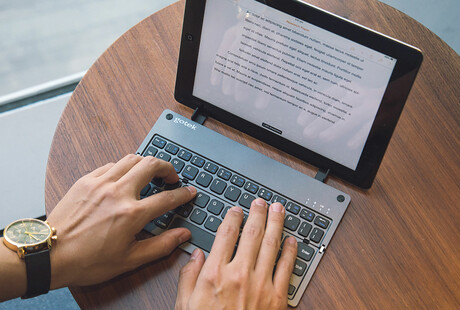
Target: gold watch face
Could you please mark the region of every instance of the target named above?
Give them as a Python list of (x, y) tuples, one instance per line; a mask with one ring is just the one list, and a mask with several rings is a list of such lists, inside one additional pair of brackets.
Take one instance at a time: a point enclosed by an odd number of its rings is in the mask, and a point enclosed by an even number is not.
[(11, 246), (18, 248), (25, 247), (31, 247), (45, 243), (51, 236), (52, 232), (50, 226), (46, 223), (42, 221), (34, 219), (22, 219), (14, 222), (7, 226), (4, 232), (5, 241), (10, 244), (6, 244), (11, 248)]

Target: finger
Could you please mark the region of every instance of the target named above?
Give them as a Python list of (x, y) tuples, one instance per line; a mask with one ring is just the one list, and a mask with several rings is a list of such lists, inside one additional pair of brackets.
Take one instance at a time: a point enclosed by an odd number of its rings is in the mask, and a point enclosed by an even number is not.
[(164, 191), (148, 197), (138, 201), (137, 202), (141, 210), (142, 217), (145, 221), (144, 225), (149, 221), (167, 212), (188, 202), (194, 198), (196, 194), (196, 188), (192, 186), (185, 187), (179, 188), (172, 190)]
[(96, 177), (96, 178), (101, 176), (107, 172), (109, 170), (116, 164), (114, 163), (109, 163), (105, 165), (98, 168), (87, 174), (87, 176)]
[(205, 257), (203, 252), (197, 248), (193, 252), (188, 263), (181, 269), (179, 279), (177, 295), (176, 304), (176, 309), (186, 309), (187, 303), (195, 288), (197, 281), (199, 275), (205, 261)]
[(141, 161), (140, 161), (128, 171), (126, 173), (119, 181), (125, 183), (137, 196), (141, 189), (148, 184), (151, 179), (156, 178), (160, 178), (164, 179), (166, 183), (175, 183), (179, 181), (179, 178), (174, 168), (171, 163), (165, 161), (151, 156), (146, 156), (148, 157), (143, 157)]
[(157, 236), (145, 240), (137, 241), (129, 255), (129, 264), (133, 270), (139, 266), (158, 259), (168, 255), (176, 248), (191, 237), (190, 231), (184, 228), (178, 228), (174, 229), (168, 230)]
[(139, 162), (143, 159), (140, 155), (130, 154), (124, 157), (112, 166), (103, 176), (106, 179), (113, 182), (118, 180), (123, 176), (133, 167)]
[(259, 198), (252, 201), (248, 218), (242, 232), (235, 258), (238, 263), (254, 268), (264, 234), (267, 215), (267, 204), (263, 199)]
[(268, 218), (265, 233), (262, 242), (261, 246), (260, 251), (257, 258), (256, 267), (258, 274), (262, 274), (271, 279), (273, 274), (273, 270), (280, 247), (282, 230), (283, 230), (285, 210), (282, 204), (278, 203), (275, 203), (270, 206)]
[(297, 255), (297, 242), (295, 238), (291, 236), (285, 240), (283, 248), (280, 259), (278, 261), (273, 281), (274, 283), (275, 290), (281, 292), (287, 296), (288, 289), (290, 278), (292, 274), (294, 267), (295, 262)]
[(237, 207), (231, 207), (228, 211), (222, 223), (218, 228), (214, 242), (207, 260), (209, 264), (213, 264), (228, 263), (232, 258), (239, 233), (240, 227), (242, 223), (243, 219), (243, 212), (241, 208)]

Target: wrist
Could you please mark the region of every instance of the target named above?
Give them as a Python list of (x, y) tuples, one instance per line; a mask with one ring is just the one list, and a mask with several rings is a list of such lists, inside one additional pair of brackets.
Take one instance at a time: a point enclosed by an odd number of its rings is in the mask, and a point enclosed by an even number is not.
[(68, 275), (67, 275), (65, 266), (64, 262), (65, 258), (59, 253), (61, 249), (57, 244), (52, 249), (50, 253), (51, 271), (51, 279), (50, 290), (52, 290), (61, 288), (66, 287), (70, 285), (70, 280)]
[(19, 258), (16, 252), (12, 251), (6, 247), (3, 243), (3, 238), (0, 238), (0, 273), (3, 277), (0, 277), (0, 301), (2, 301), (22, 296), (26, 293), (27, 285), (27, 279), (25, 262)]

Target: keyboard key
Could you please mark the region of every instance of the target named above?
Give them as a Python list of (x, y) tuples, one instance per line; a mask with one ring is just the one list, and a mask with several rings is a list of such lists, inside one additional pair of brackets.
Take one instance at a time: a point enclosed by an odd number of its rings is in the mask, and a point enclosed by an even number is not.
[(225, 218), (225, 216), (230, 208), (228, 205), (224, 210), (222, 214), (221, 215), (222, 218)]
[(208, 252), (210, 252), (212, 245), (214, 241), (214, 236), (211, 234), (189, 222), (179, 217), (176, 217), (171, 224), (170, 229), (180, 227), (184, 227), (191, 231), (192, 235), (188, 242)]
[(300, 212), (300, 217), (310, 222), (312, 221), (315, 215), (314, 213), (305, 209), (302, 209), (301, 214)]
[(207, 214), (203, 211), (199, 209), (194, 209), (190, 217), (191, 221), (195, 222), (197, 224), (202, 224), (206, 218), (207, 216)]
[(157, 136), (152, 140), (152, 144), (157, 147), (162, 149), (166, 145), (166, 141), (163, 139)]
[(321, 240), (324, 233), (323, 231), (317, 228), (314, 228), (310, 236), (310, 240), (316, 243), (319, 243)]
[(249, 194), (245, 193), (244, 193), (239, 200), (239, 204), (244, 207), (248, 209), (250, 208), (251, 204), (252, 201), (256, 199), (257, 198)]
[(273, 193), (263, 188), (261, 188), (258, 193), (258, 196), (268, 201), (270, 201), (272, 197)]
[(218, 170), (218, 166), (210, 162), (207, 162), (204, 167), (204, 169), (212, 174), (215, 174)]
[(186, 161), (189, 161), (192, 156), (192, 153), (189, 152), (185, 150), (181, 149), (179, 152), (178, 157)]
[(160, 187), (162, 187), (164, 184), (164, 182), (162, 178), (155, 178), (151, 181), (155, 186)]
[(184, 205), (178, 207), (174, 210), (176, 214), (180, 215), (184, 217), (188, 217), (190, 214), (193, 208), (191, 204), (188, 203)]
[(168, 143), (165, 149), (168, 153), (175, 155), (176, 155), (179, 149), (179, 147), (173, 144), (169, 143)]
[(151, 185), (150, 184), (146, 184), (148, 185), (146, 186), (141, 190), (140, 195), (141, 196), (146, 196), (150, 190), (151, 189)]
[(203, 167), (203, 166), (205, 162), (206, 161), (202, 158), (197, 156), (193, 156), (191, 162), (193, 164), (199, 167)]
[(298, 233), (302, 236), (306, 238), (309, 234), (313, 226), (305, 222), (302, 222), (298, 231)]
[(244, 185), (245, 181), (245, 179), (239, 176), (235, 175), (234, 175), (231, 180), (231, 183), (239, 187), (242, 187)]
[(214, 232), (216, 232), (219, 226), (222, 222), (221, 220), (213, 216), (209, 216), (204, 226), (208, 229)]
[(168, 212), (157, 218), (153, 221), (155, 225), (161, 228), (166, 229), (173, 217), (173, 214)]
[(226, 198), (234, 202), (236, 202), (241, 194), (241, 190), (236, 187), (231, 185), (231, 186), (228, 187), (224, 195)]
[(297, 218), (290, 215), (288, 215), (287, 217), (286, 215), (284, 226), (285, 227), (290, 230), (293, 231), (295, 231), (299, 225), (300, 224), (300, 220)]
[(210, 199), (211, 198), (207, 195), (201, 192), (198, 192), (194, 200), (193, 201), (194, 204), (202, 208), (205, 208)]
[(282, 204), (284, 206), (286, 205), (287, 201), (286, 199), (278, 195), (275, 195), (273, 198), (272, 202), (274, 202), (272, 203), (278, 202)]
[(305, 260), (306, 261), (310, 261), (312, 257), (315, 252), (315, 250), (304, 243), (302, 242), (298, 242), (298, 251), (297, 256)]
[(219, 215), (224, 207), (224, 205), (222, 202), (215, 199), (212, 199), (207, 209), (210, 212), (216, 215)]
[(293, 273), (298, 276), (302, 276), (305, 272), (307, 267), (307, 264), (297, 259), (295, 263), (294, 269)]
[(144, 152), (143, 156), (155, 156), (158, 151), (158, 149), (152, 146), (149, 146), (145, 152)]
[(300, 212), (300, 206), (292, 202), (288, 202), (286, 206), (286, 210), (296, 215)]
[(317, 216), (314, 221), (314, 223), (324, 229), (326, 229), (327, 228), (329, 224), (329, 220), (326, 219), (320, 216)]
[(248, 218), (248, 214), (244, 213), (243, 214), (243, 219), (241, 227), (242, 229), (246, 223)]
[(284, 244), (286, 240), (289, 236), (292, 236), (288, 234), (287, 234), (283, 231), (281, 235), (281, 239), (282, 241), (281, 240), (280, 250), (281, 252), (281, 250), (284, 246)]
[(170, 161), (171, 157), (170, 155), (164, 152), (160, 152), (155, 156), (158, 158), (168, 162)]
[(256, 194), (259, 188), (259, 186), (249, 181), (248, 181), (244, 187), (247, 191), (253, 194)]
[(154, 195), (158, 193), (162, 192), (162, 189), (158, 187), (154, 186), (152, 191), (151, 191), (150, 195)]
[(210, 188), (211, 190), (212, 191), (218, 194), (222, 194), (227, 186), (226, 183), (218, 179), (215, 179), (212, 183)]
[(182, 187), (182, 182), (178, 181), (178, 182), (171, 184), (165, 183), (164, 189), (167, 190), (172, 190)]
[(180, 173), (182, 170), (185, 164), (184, 162), (179, 159), (175, 158), (171, 160), (171, 162), (173, 166), (176, 171), (176, 173)]
[(198, 184), (204, 187), (208, 187), (212, 180), (213, 179), (211, 175), (205, 172), (201, 172), (198, 176), (196, 181), (197, 183)]
[(181, 175), (190, 180), (194, 180), (197, 174), (198, 174), (198, 170), (197, 168), (190, 165), (187, 165)]
[(222, 178), (223, 179), (228, 181), (230, 178), (232, 174), (231, 172), (225, 169), (221, 168), (218, 172), (218, 176)]

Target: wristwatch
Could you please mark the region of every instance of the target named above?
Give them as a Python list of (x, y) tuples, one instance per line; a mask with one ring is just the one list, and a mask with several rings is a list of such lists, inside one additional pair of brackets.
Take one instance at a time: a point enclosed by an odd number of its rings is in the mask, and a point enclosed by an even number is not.
[(22, 219), (13, 222), (6, 227), (4, 231), (4, 244), (10, 249), (17, 252), (18, 256), (25, 261), (27, 277), (27, 293), (21, 298), (31, 298), (48, 292), (50, 288), (51, 276), (50, 252), (52, 241), (57, 239), (55, 228), (50, 226), (47, 222), (36, 219)]

